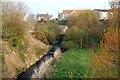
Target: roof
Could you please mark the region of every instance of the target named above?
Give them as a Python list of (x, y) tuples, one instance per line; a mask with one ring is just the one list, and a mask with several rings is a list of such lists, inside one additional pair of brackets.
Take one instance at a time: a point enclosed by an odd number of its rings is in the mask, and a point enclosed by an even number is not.
[(92, 11), (96, 10), (97, 11), (108, 12), (110, 10), (106, 9), (95, 9)]
[(37, 17), (48, 17), (48, 14), (37, 14)]
[(37, 14), (37, 19), (39, 17), (50, 18), (53, 16), (46, 14)]
[(74, 10), (73, 13), (82, 13), (90, 11), (91, 10)]
[(63, 14), (69, 14), (74, 10), (63, 10)]
[(63, 10), (63, 14), (67, 14), (74, 13), (81, 13), (86, 12), (91, 10)]

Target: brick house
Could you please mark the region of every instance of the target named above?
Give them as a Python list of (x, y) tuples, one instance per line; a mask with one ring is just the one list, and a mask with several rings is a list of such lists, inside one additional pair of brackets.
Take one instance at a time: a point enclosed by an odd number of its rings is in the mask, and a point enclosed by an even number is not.
[(58, 13), (58, 19), (64, 18), (68, 18), (69, 16), (74, 14), (75, 15), (86, 12), (91, 11), (89, 10), (63, 10), (63, 12), (62, 13)]

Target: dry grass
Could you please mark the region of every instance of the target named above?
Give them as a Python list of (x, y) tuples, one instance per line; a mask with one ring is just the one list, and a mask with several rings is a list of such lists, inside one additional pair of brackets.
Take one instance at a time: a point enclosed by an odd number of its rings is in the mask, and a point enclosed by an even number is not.
[[(2, 41), (1, 46), (2, 44), (2, 59), (3, 63), (2, 72), (3, 78), (12, 78), (14, 77), (25, 69), (29, 67), (37, 61), (40, 57), (41, 56), (47, 52), (48, 46), (47, 46), (43, 43), (35, 39), (29, 34), (28, 30), (30, 25), (34, 26), (34, 23), (31, 22), (31, 25), (29, 21), (24, 21), (24, 10), (23, 6), (19, 4), (18, 5), (14, 3), (9, 3), (9, 2), (7, 3), (3, 3), (2, 7), (3, 9), (2, 19), (3, 25), (2, 23), (3, 28), (2, 35), (2, 39), (1, 38), (0, 42)], [(40, 53), (39, 49), (43, 50)], [(22, 8), (23, 10), (21, 10)]]
[(34, 39), (30, 34), (28, 34), (25, 36), (24, 43), (26, 45), (25, 56), (27, 63), (26, 61), (26, 65), (28, 68), (31, 64), (35, 63), (36, 60), (40, 58), (40, 56), (44, 55), (44, 53), (45, 55), (48, 49), (50, 47), (46, 45), (38, 40)]
[(119, 31), (118, 28), (114, 27), (116, 28), (112, 27), (110, 27), (107, 29), (108, 30), (104, 32), (102, 42), (101, 40), (100, 48), (101, 48), (99, 52), (97, 53), (99, 54), (94, 53), (92, 54), (91, 69), (93, 72), (93, 76), (91, 77), (96, 78), (117, 78), (118, 76), (118, 70), (117, 72), (118, 68), (118, 35)]
[(12, 50), (10, 45), (7, 44), (9, 43), (2, 41), (2, 46), (3, 44), (2, 49), (2, 55), (3, 59), (2, 60), (3, 64), (2, 69), (2, 77), (5, 78), (11, 78), (16, 75), (16, 72), (22, 69), (24, 68), (22, 67), (25, 67), (24, 63), (21, 61), (19, 53), (16, 52)]
[(24, 45), (26, 45), (25, 48), (24, 52), (25, 58), (25, 63), (23, 63), (20, 57), (20, 55), (18, 49), (13, 48), (13, 47), (6, 42), (4, 41), (2, 41), (1, 45), (3, 45), (2, 48), (2, 56), (3, 60), (2, 58), (3, 62), (2, 73), (3, 76), (1, 77), (6, 78), (12, 78), (16, 76), (18, 74), (24, 70), (28, 68), (33, 64), (44, 54), (46, 54), (47, 50), (48, 50), (48, 46), (47, 46), (41, 42), (35, 39), (30, 35), (28, 34), (25, 38), (23, 42)]

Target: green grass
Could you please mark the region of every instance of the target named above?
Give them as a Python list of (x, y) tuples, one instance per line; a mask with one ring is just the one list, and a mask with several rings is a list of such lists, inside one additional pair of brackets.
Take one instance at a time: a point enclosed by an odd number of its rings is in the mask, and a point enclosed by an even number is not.
[(18, 48), (21, 60), (25, 63), (25, 59), (24, 50), (24, 46), (20, 44)]
[(51, 77), (54, 78), (63, 78), (67, 77), (72, 78), (83, 78), (84, 76), (84, 75), (89, 67), (89, 54), (88, 49), (72, 49), (68, 51), (64, 53), (64, 54), (60, 60), (60, 61), (55, 63), (56, 66), (54, 70), (51, 74)]

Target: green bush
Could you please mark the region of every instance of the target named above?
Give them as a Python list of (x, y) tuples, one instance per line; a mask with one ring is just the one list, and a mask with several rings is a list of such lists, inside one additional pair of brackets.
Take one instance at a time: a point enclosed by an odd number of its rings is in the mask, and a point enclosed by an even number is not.
[[(99, 44), (100, 37), (100, 33), (102, 30), (99, 31), (98, 29), (101, 29), (98, 27), (101, 27), (100, 24), (98, 17), (92, 12), (84, 12), (86, 13), (77, 14), (79, 15), (74, 15), (70, 16), (70, 18), (68, 20), (68, 24), (69, 28), (67, 32), (66, 31), (66, 35), (64, 39), (63, 38), (63, 43), (67, 44), (67, 42), (71, 42), (75, 44), (71, 44), (73, 45), (77, 48), (79, 45), (79, 48), (88, 48), (92, 46), (90, 45), (94, 46), (98, 46)], [(65, 46), (64, 44), (61, 45)], [(68, 46), (69, 48), (69, 45)]]
[(22, 43), (22, 41), (24, 38), (22, 30), (16, 27), (10, 27), (12, 28), (4, 27), (3, 25), (3, 31), (2, 35), (3, 33), (2, 37), (3, 35), (3, 40), (8, 41), (12, 46), (16, 47), (20, 44), (18, 43)]
[(67, 19), (63, 20), (59, 20), (58, 23), (60, 25), (67, 25)]
[(78, 48), (79, 46), (79, 45), (71, 41), (64, 41), (63, 40), (62, 45), (61, 47), (65, 49)]
[(42, 41), (43, 40), (46, 40), (48, 44), (49, 42), (50, 46), (52, 44), (55, 42), (56, 38), (59, 34), (60, 32), (60, 28), (58, 26), (57, 22), (52, 23), (48, 21), (47, 22), (43, 24), (44, 23), (38, 22), (36, 26), (36, 30), (34, 30), (40, 33), (42, 32), (42, 33), (46, 35), (40, 35), (44, 37), (40, 39), (42, 39), (41, 41), (44, 42), (45, 41)]

